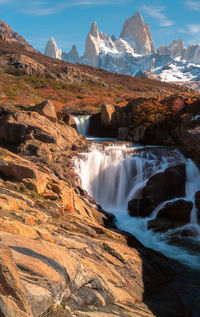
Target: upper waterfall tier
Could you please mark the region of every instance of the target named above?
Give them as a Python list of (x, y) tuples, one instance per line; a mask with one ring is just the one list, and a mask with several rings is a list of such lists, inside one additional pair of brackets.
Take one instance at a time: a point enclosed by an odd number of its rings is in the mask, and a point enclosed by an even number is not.
[(77, 131), (78, 133), (83, 135), (84, 136), (88, 136), (89, 125), (90, 121), (90, 116), (88, 115), (84, 116), (73, 116), (73, 118), (76, 124)]

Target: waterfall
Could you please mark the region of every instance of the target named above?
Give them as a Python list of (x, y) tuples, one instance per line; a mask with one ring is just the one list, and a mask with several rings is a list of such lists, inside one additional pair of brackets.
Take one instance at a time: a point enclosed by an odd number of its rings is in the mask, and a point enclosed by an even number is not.
[[(177, 161), (182, 162), (182, 156), (173, 151), (167, 156), (162, 155), (156, 156), (154, 152), (150, 150), (146, 151), (141, 151), (136, 148), (128, 148), (125, 146), (118, 145), (114, 146), (107, 146), (102, 149), (97, 145), (91, 148), (91, 151), (83, 156), (83, 160), (76, 161), (76, 167), (81, 179), (83, 188), (104, 208), (107, 209), (111, 208), (114, 209), (127, 209), (128, 201), (136, 197), (151, 176), (156, 173), (163, 170), (172, 165), (176, 165)], [(161, 150), (158, 152), (161, 154)]]
[[(194, 206), (191, 215), (191, 223), (187, 225), (194, 225), (198, 228), (198, 232), (200, 232), (197, 222), (197, 214), (194, 202), (195, 198), (195, 192), (200, 190), (200, 172), (194, 163), (190, 160), (185, 159), (178, 151), (162, 148), (147, 148), (131, 147), (124, 145), (117, 144), (113, 145), (105, 145), (96, 143), (92, 145), (88, 153), (84, 153), (74, 161), (74, 167), (80, 178), (82, 186), (90, 195), (94, 197), (97, 203), (101, 205), (104, 210), (112, 212), (116, 217), (116, 223), (119, 228), (131, 233), (146, 246), (156, 250), (164, 254), (169, 257), (174, 258), (190, 265), (199, 266), (200, 260), (200, 255), (192, 254), (187, 250), (181, 250), (177, 247), (169, 244), (164, 234), (156, 233), (147, 229), (147, 222), (155, 217), (157, 213), (163, 206), (169, 202), (165, 202), (158, 206), (150, 218), (134, 218), (130, 216), (127, 210), (128, 201), (134, 198), (139, 198), (142, 190), (150, 177), (159, 172), (163, 172), (166, 168), (182, 163), (186, 163), (186, 195), (185, 200), (192, 201)], [(196, 238), (200, 243), (200, 237)], [(176, 197), (173, 201), (180, 199)]]
[(77, 131), (78, 133), (84, 135), (82, 136), (87, 136), (88, 134), (90, 120), (90, 116), (88, 115), (84, 115), (86, 116), (73, 116), (73, 118), (76, 124)]

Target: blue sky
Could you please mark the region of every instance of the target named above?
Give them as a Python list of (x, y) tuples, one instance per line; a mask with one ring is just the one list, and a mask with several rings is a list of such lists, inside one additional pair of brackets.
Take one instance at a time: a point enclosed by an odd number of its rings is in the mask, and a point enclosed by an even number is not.
[(99, 29), (110, 35), (114, 34), (117, 38), (121, 31), (124, 21), (138, 11), (142, 14), (144, 21), (149, 23), (151, 32), (157, 48), (161, 44), (167, 45), (174, 40), (179, 38), (183, 39), (185, 45), (196, 43), (200, 43), (200, 0), (55, 0), (0, 0), (0, 18), (12, 27), (17, 32), (23, 36), (37, 49), (43, 52), (47, 40), (51, 37), (55, 38), (59, 47), (66, 51), (71, 49), (72, 44), (76, 44), (80, 53), (83, 54), (87, 34), (93, 21), (97, 21)]

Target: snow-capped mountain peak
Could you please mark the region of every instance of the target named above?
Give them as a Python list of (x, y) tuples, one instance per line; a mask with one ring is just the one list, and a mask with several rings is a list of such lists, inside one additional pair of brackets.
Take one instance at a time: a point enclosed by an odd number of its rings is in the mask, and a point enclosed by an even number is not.
[(185, 48), (181, 39), (176, 40), (166, 46), (162, 45), (156, 50), (150, 31), (148, 23), (144, 23), (143, 19), (140, 13), (136, 12), (133, 16), (126, 20), (124, 24), (119, 38), (116, 38), (113, 34), (111, 38), (109, 35), (98, 30), (97, 22), (93, 23), (87, 36), (84, 56), (80, 57), (74, 45), (69, 53), (65, 53), (57, 47), (55, 40), (52, 38), (48, 41), (45, 52), (46, 55), (73, 63), (77, 62), (103, 68), (109, 71), (127, 74), (134, 76), (151, 75), (165, 81), (177, 81), (181, 82), (190, 81), (196, 81), (200, 80), (200, 45), (198, 44), (189, 46)]

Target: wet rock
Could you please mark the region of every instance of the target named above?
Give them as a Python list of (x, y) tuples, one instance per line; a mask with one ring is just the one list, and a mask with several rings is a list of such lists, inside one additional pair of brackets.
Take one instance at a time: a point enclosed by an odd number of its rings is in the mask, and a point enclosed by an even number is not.
[(140, 199), (134, 199), (130, 201), (129, 200), (128, 206), (129, 214), (134, 217), (147, 217), (151, 214), (153, 210), (152, 209), (152, 204), (150, 204), (150, 202), (148, 198), (142, 198)]
[(199, 191), (195, 193), (195, 206), (198, 212), (198, 217), (200, 221), (200, 191)]
[[(96, 113), (98, 114), (95, 114), (90, 117), (90, 121), (88, 134), (92, 136), (99, 137), (108, 137), (117, 138), (118, 133), (118, 129), (113, 127), (110, 121), (110, 125), (106, 126), (102, 126), (101, 123), (101, 113)], [(107, 122), (108, 122), (107, 118), (106, 121)]]
[(120, 127), (118, 130), (118, 140), (127, 140), (128, 139), (129, 129), (129, 128), (124, 127)]
[[(69, 183), (54, 176), (51, 169), (34, 164), (6, 150), (1, 150), (1, 161), (27, 165), (46, 174), (47, 180), (46, 188), (43, 194), (38, 195), (29, 190), (21, 183), (25, 181), (30, 182), (30, 178), (6, 181), (0, 178), (0, 241), (11, 253), (16, 270), (16, 278), (20, 283), (16, 288), (16, 293), (22, 292), (21, 284), (24, 289), (24, 295), (27, 299), (26, 307), (22, 305), (17, 296), (13, 296), (13, 289), (5, 287), (6, 283), (0, 279), (0, 310), (5, 317), (18, 316), (39, 316), (44, 313), (47, 317), (49, 307), (60, 305), (75, 314), (90, 316), (102, 314), (106, 315), (122, 316), (122, 313), (130, 317), (139, 313), (143, 316), (147, 315), (154, 317), (142, 298), (147, 297), (151, 300), (157, 293), (157, 287), (164, 290), (164, 286), (172, 277), (172, 272), (164, 257), (152, 251), (145, 248), (134, 238), (121, 233), (114, 226), (110, 231), (110, 227), (113, 223), (113, 216), (108, 214), (104, 215), (102, 210), (98, 211), (92, 200), (81, 190), (75, 191)], [(11, 267), (7, 268), (4, 273), (14, 274), (15, 270)], [(4, 263), (5, 259), (0, 251), (0, 263)], [(182, 312), (181, 306), (173, 310)], [(141, 314), (141, 306), (145, 314)], [(103, 227), (106, 221), (107, 228)]]
[(186, 168), (185, 164), (179, 164), (179, 165), (167, 168), (164, 172), (158, 173), (152, 176), (148, 181), (146, 185), (142, 191), (140, 199), (134, 199), (130, 201), (128, 205), (128, 209), (131, 215), (137, 217), (144, 217), (149, 216), (158, 205), (163, 202), (169, 200), (173, 199), (177, 197), (184, 197), (185, 195)]
[(143, 140), (146, 129), (144, 126), (140, 126), (138, 127), (137, 127), (133, 129), (131, 134), (133, 139), (133, 141), (138, 143), (142, 141)]
[[(169, 233), (166, 234), (167, 239), (171, 240), (170, 241), (174, 239), (176, 240), (177, 237), (184, 237), (182, 238), (194, 237), (194, 238), (199, 236), (199, 229), (198, 231), (197, 227), (191, 225), (187, 227), (184, 226), (183, 228), (178, 228)], [(191, 244), (192, 243), (188, 242), (188, 250), (192, 249), (191, 248)], [(198, 247), (197, 245), (196, 247)], [(180, 241), (179, 242), (180, 244)]]
[(193, 203), (183, 200), (177, 200), (177, 201), (166, 204), (158, 213), (156, 218), (148, 222), (148, 228), (153, 230), (155, 231), (159, 231), (164, 232), (170, 229), (175, 229), (173, 228), (181, 227), (190, 222), (191, 212), (193, 207)]
[(185, 223), (189, 223), (190, 221), (191, 211), (193, 207), (193, 203), (188, 201), (182, 200), (177, 200), (177, 201), (170, 203), (169, 203), (157, 213), (157, 218), (168, 218), (173, 220), (178, 221)]

